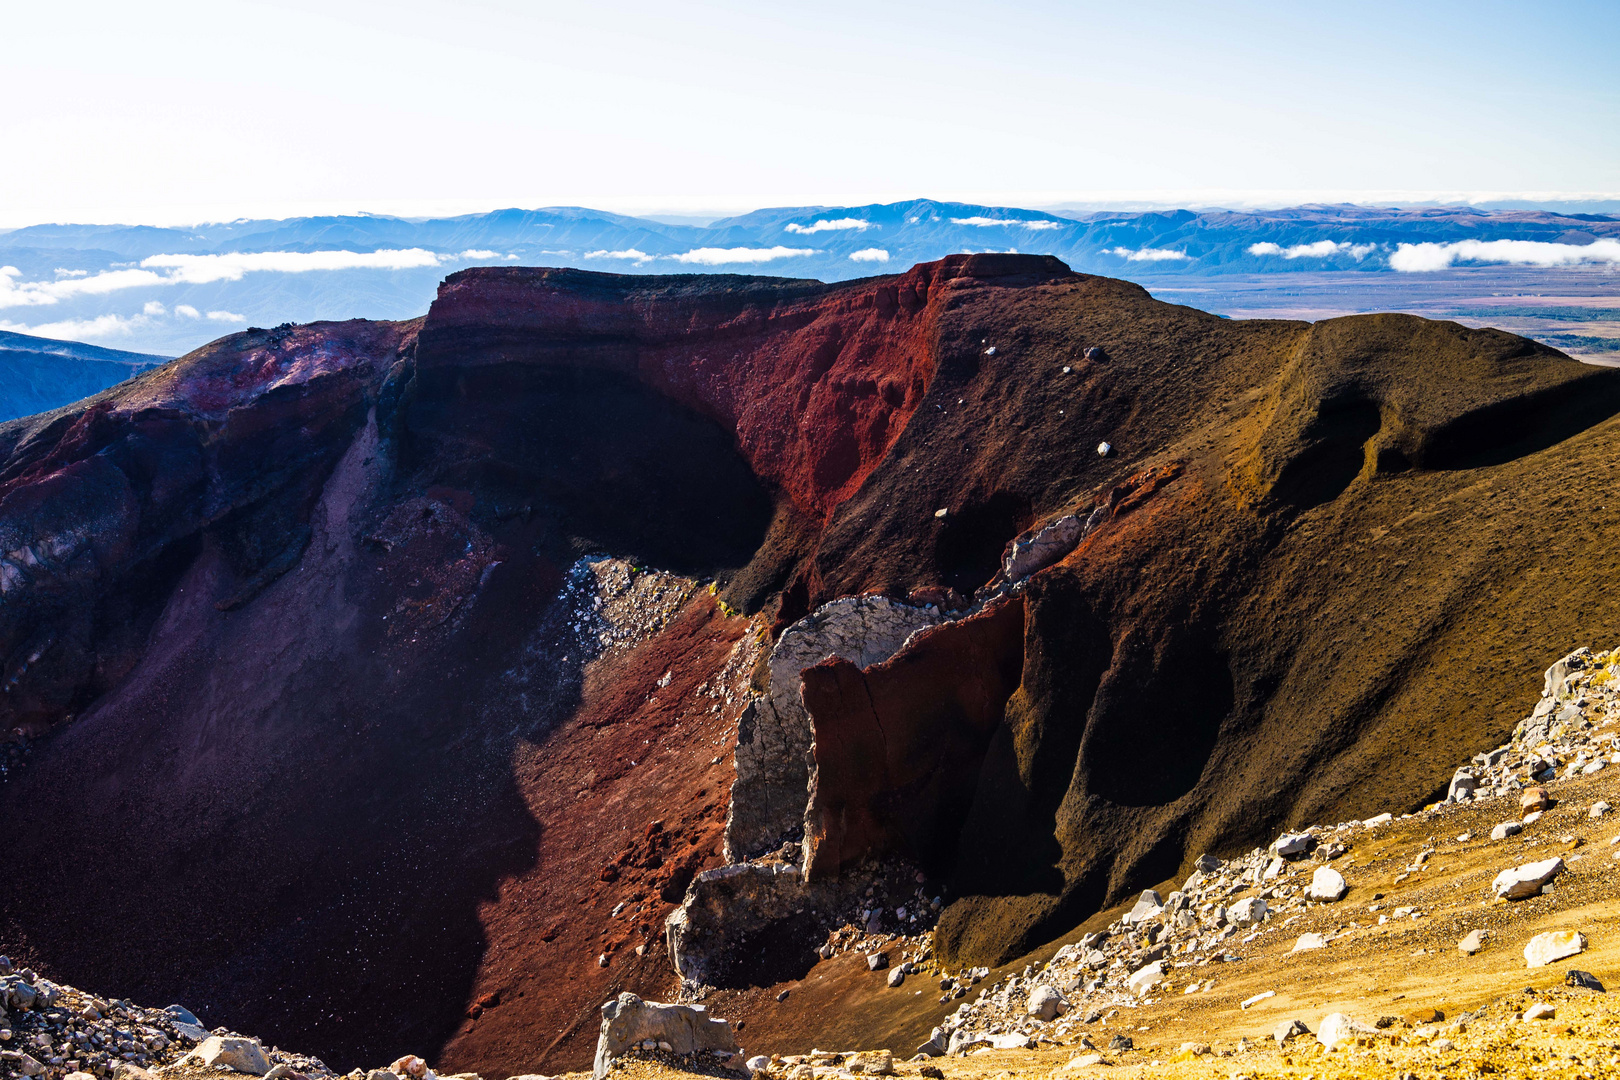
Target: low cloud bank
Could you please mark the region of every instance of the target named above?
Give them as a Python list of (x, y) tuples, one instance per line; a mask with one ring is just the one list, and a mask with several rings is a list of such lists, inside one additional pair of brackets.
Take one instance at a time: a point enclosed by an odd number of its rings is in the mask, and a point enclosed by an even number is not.
[(1547, 268), (1603, 263), (1620, 263), (1620, 239), (1599, 239), (1590, 244), (1580, 245), (1538, 241), (1508, 240), (1483, 241), (1469, 240), (1447, 243), (1400, 243), (1390, 258), (1391, 268), (1402, 272), (1431, 272), (1445, 269), (1459, 262), (1523, 265)]
[(1280, 256), (1286, 259), (1311, 258), (1325, 258), (1340, 254), (1349, 254), (1358, 262), (1379, 248), (1377, 244), (1353, 244), (1347, 241), (1323, 240), (1308, 244), (1299, 244), (1285, 248), (1275, 243), (1263, 242), (1250, 245), (1247, 249), (1249, 254), (1260, 256)]
[(88, 340), (126, 338), (137, 331), (153, 328), (166, 316), (186, 320), (202, 320), (234, 325), (248, 323), (245, 315), (225, 310), (210, 310), (205, 313), (190, 305), (180, 304), (173, 307), (172, 317), (162, 304), (154, 301), (145, 303), (140, 312), (132, 315), (111, 313), (84, 319), (69, 319), (36, 324), (28, 324), (0, 319), (0, 330), (47, 338), (69, 340)]
[(1121, 246), (1106, 250), (1104, 253), (1118, 256), (1130, 261), (1145, 261), (1149, 262), (1190, 260), (1191, 256), (1182, 251), (1170, 249), (1146, 247), (1132, 250)]
[(616, 251), (611, 251), (605, 249), (587, 252), (582, 257), (586, 259), (605, 259), (633, 261), (638, 265), (644, 265), (655, 257), (634, 248)]
[(1007, 226), (1015, 226), (1038, 231), (1056, 229), (1063, 226), (1064, 222), (1042, 219), (1005, 219), (980, 216), (961, 218), (950, 218), (953, 224), (978, 227)]
[(873, 247), (852, 252), (849, 257), (852, 261), (881, 263), (889, 261), (889, 252), (885, 249)]
[(138, 329), (147, 328), (154, 320), (145, 314), (128, 317), (114, 314), (108, 314), (89, 319), (61, 321), (31, 325), (0, 319), (0, 330), (26, 334), (39, 337), (65, 340), (102, 339), (128, 336)]
[(702, 265), (751, 264), (770, 262), (780, 259), (813, 255), (818, 253), (816, 249), (775, 246), (768, 248), (751, 248), (741, 247), (725, 249), (708, 247), (694, 249), (685, 253), (671, 256), (677, 262)]
[(838, 231), (855, 230), (864, 231), (869, 228), (880, 228), (880, 225), (857, 218), (820, 219), (808, 226), (796, 223), (789, 223), (783, 228), (790, 233), (809, 235), (826, 231)]
[(143, 259), (138, 267), (110, 270), (83, 276), (67, 276), (53, 281), (25, 281), (16, 266), (0, 266), (0, 308), (43, 306), (82, 296), (104, 295), (129, 289), (239, 281), (248, 273), (265, 272), (295, 273), (361, 269), (398, 270), (434, 267), (458, 256), (442, 256), (423, 248), (380, 250), (368, 253), (347, 251), (234, 253), (207, 255), (163, 254)]
[(443, 256), (421, 248), (380, 250), (367, 253), (348, 251), (230, 253), (210, 255), (156, 255), (143, 260), (140, 265), (144, 269), (160, 268), (169, 270), (169, 281), (194, 284), (239, 280), (248, 272), (300, 273), (321, 270), (341, 270), (362, 269), (399, 270), (434, 267), (456, 256)]

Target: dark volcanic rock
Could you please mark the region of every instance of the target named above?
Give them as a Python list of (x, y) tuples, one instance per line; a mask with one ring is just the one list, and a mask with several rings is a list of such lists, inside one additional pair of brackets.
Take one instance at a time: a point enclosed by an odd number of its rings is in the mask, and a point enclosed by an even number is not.
[[(844, 595), (970, 596), (996, 574), (1010, 539), (1070, 513), (1096, 526), (998, 608), (924, 633), (884, 664), (813, 666), (805, 688), (816, 728), (817, 872), (886, 850), (919, 857), (954, 890), (935, 942), (946, 962), (1001, 960), (1069, 928), (1101, 903), (1169, 877), (1197, 854), (1269, 840), (1285, 822), (1358, 816), (1443, 791), (1454, 762), (1502, 741), (1528, 709), (1529, 676), (1620, 615), (1611, 551), (1620, 503), (1583, 494), (1620, 470), (1620, 377), (1502, 333), (1391, 315), (1307, 323), (1222, 320), (1038, 257), (959, 256), (888, 277), (836, 285), (742, 277), (623, 277), (562, 270), (490, 269), (455, 274), (420, 322), (327, 324), (238, 334), (70, 409), (0, 426), (0, 730), (24, 729), (31, 753), (0, 787), (0, 944), (56, 977), (141, 999), (184, 1000), (212, 1018), (348, 1066), (430, 1049), (449, 1068), (548, 1073), (589, 1060), (595, 1007), (620, 988), (664, 998), (672, 978), (658, 927), (694, 876), (717, 865), (731, 771), (725, 754), (763, 636)], [(650, 575), (620, 563), (611, 597), (643, 614), (622, 641), (598, 609), (607, 572), (595, 552), (688, 576)], [(1073, 363), (1099, 345), (1108, 363)]]

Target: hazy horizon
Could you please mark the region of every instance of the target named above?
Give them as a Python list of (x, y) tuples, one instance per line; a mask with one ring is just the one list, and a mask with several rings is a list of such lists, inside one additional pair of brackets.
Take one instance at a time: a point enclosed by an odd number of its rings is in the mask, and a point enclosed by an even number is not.
[(102, 211), (67, 212), (51, 219), (23, 219), (0, 205), (0, 235), (37, 225), (78, 225), (185, 228), (252, 220), (286, 221), (315, 217), (388, 217), (414, 222), (484, 214), (513, 209), (532, 211), (577, 208), (671, 223), (704, 225), (728, 217), (769, 210), (790, 209), (840, 210), (860, 206), (924, 199), (1055, 212), (1265, 211), (1315, 205), (1346, 205), (1370, 208), (1468, 207), (1485, 210), (1528, 209), (1620, 215), (1620, 192), (1510, 191), (1409, 192), (1280, 191), (1163, 193), (1083, 192), (1022, 198), (1016, 193), (948, 193), (914, 192), (900, 195), (771, 197), (718, 199), (663, 199), (651, 196), (590, 201), (583, 196), (540, 203), (517, 200), (366, 202), (269, 203), (199, 211), (167, 218), (160, 211), (131, 207)]
[(629, 0), (587, 6), (474, 0), (450, 12), (418, 1), (272, 0), (218, 4), (171, 0), (137, 8), (96, 0), (69, 8), (33, 4), (7, 12), (9, 107), (0, 112), (0, 138), (12, 166), (0, 174), (0, 228), (44, 222), (170, 224), (359, 211), (430, 217), (498, 208), (576, 205), (642, 215), (718, 216), (760, 206), (855, 205), (916, 196), (998, 205), (1249, 206), (1328, 201), (1620, 200), (1620, 23), (1604, 3), (1359, 5), (1352, 9), (1308, 9), (1271, 0), (1211, 8), (1181, 0), (1142, 7), (1029, 0), (988, 9), (957, 2), (858, 4), (837, 0), (779, 10), (721, 0), (665, 5)]

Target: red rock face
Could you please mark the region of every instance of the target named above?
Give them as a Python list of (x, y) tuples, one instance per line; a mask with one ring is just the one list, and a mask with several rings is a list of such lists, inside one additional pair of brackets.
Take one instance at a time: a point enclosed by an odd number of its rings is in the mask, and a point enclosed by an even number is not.
[(971, 805), (984, 755), (1022, 671), (1023, 600), (1008, 597), (965, 619), (921, 631), (892, 658), (863, 670), (841, 658), (833, 658), (804, 671), (803, 700), (812, 720), (814, 765), (807, 816), (808, 875), (813, 880), (837, 875), (842, 868), (873, 856), (900, 855), (942, 877), (955, 863), (955, 845)]
[[(238, 334), (77, 407), (0, 426), (0, 725), (30, 741), (5, 748), (0, 814), (8, 871), (0, 876), (0, 945), (64, 981), (146, 1001), (180, 1000), (206, 1019), (320, 1053), (344, 1070), (425, 1051), (437, 1063), (502, 1075), (583, 1065), (596, 1006), (616, 988), (669, 992), (656, 926), (686, 876), (716, 861), (741, 682), (732, 650), (840, 595), (967, 596), (993, 576), (1010, 538), (1061, 515), (1107, 509), (1100, 526), (1008, 603), (922, 637), (887, 665), (813, 668), (822, 867), (889, 850), (924, 858), (951, 890), (936, 944), (947, 961), (1001, 960), (1065, 931), (1110, 897), (1164, 880), (1197, 854), (1269, 839), (1280, 826), (1420, 804), (1468, 754), (1500, 741), (1531, 704), (1538, 670), (1620, 614), (1611, 543), (1620, 507), (1568, 495), (1620, 468), (1617, 378), (1508, 335), (1393, 315), (1304, 323), (1222, 320), (1032, 256), (960, 256), (894, 276), (837, 285), (726, 276), (635, 278), (551, 270), (482, 269), (452, 276), (424, 321), (345, 323)], [(617, 645), (605, 643), (577, 578), (592, 552), (712, 583)]]
[(447, 279), (424, 329), (421, 371), (507, 365), (589, 368), (630, 375), (719, 422), (729, 432), (756, 475), (784, 491), (801, 511), (820, 518), (854, 492), (898, 437), (932, 385), (938, 320), (956, 287), (1003, 280), (1019, 284), (1063, 275), (1062, 265), (1050, 259), (1011, 260), (956, 256), (865, 287), (829, 288), (818, 283), (738, 278), (658, 279), (527, 268), (469, 269)]

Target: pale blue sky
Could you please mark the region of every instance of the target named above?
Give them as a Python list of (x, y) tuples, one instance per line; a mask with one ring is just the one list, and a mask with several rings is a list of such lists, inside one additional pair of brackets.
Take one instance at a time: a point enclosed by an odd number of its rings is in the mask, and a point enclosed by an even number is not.
[(1187, 204), (1288, 203), (1320, 198), (1410, 202), (1426, 196), (1620, 194), (1620, 3), (962, 3), (804, 2), (785, 4), (627, 0), (593, 3), (288, 0), (254, 3), (1, 3), (5, 59), (0, 126), (0, 227), (52, 220), (169, 222), (357, 210), (417, 214), (573, 203), (634, 212), (733, 211), (774, 204), (844, 204), (921, 196), (1018, 205), (1135, 198)]

